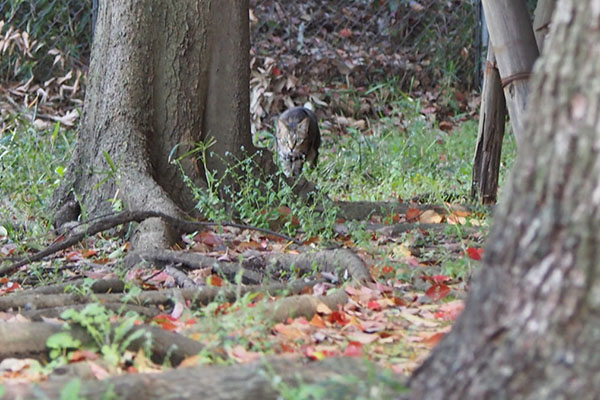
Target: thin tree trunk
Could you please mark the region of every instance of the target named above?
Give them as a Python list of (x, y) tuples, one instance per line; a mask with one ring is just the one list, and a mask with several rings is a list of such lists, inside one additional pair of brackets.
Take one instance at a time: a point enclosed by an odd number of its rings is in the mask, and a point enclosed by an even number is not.
[(528, 12), (524, 0), (482, 0), (490, 36), (503, 84), (508, 111), (518, 146), (523, 142), (525, 111), (528, 93), (528, 81), (533, 65), (539, 54)]
[(506, 105), (500, 77), (492, 47), (489, 45), (485, 71), (477, 141), (473, 169), (471, 196), (478, 199), (484, 204), (492, 204), (496, 203), (502, 144), (505, 128), (506, 112)]
[(515, 167), (494, 221), (480, 274), (473, 278), (472, 288), (463, 313), (452, 330), (434, 350), (431, 356), (413, 376), (410, 383), (412, 399), (596, 399), (600, 390), (600, 358), (596, 355), (600, 328), (600, 266), (599, 262), (600, 219), (600, 63), (592, 61), (600, 59), (600, 2), (596, 0), (563, 0), (552, 24), (548, 48), (532, 87), (528, 128)]

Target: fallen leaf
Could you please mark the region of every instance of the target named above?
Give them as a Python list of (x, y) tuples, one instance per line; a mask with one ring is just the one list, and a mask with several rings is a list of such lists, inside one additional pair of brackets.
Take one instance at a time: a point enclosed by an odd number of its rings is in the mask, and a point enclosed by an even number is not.
[(419, 217), (419, 222), (424, 223), (426, 223), (437, 224), (442, 222), (443, 218), (442, 216), (433, 210), (425, 210)]
[(421, 213), (421, 210), (420, 210), (417, 208), (409, 208), (406, 213), (406, 220), (410, 222), (415, 222)]
[(427, 290), (425, 294), (432, 299), (432, 300), (437, 301), (447, 296), (451, 291), (450, 287), (446, 285), (437, 283), (433, 285)]
[(476, 248), (470, 247), (468, 248), (467, 248), (466, 252), (469, 258), (473, 259), (478, 261), (482, 259), (483, 253), (484, 252), (483, 248)]
[(355, 357), (359, 357), (363, 355), (363, 348), (361, 343), (354, 342), (350, 342), (346, 348), (345, 349), (343, 354), (344, 356)]

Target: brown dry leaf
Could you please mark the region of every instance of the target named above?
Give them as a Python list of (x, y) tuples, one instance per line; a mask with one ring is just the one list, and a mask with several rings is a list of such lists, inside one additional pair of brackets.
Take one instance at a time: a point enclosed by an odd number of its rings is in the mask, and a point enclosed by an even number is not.
[(447, 217), (447, 223), (453, 225), (464, 225), (467, 223), (467, 219), (465, 217), (461, 217), (453, 214)]
[(353, 332), (348, 334), (347, 336), (348, 340), (361, 343), (364, 344), (369, 344), (377, 341), (380, 339), (379, 335), (375, 334), (371, 334), (358, 331), (357, 332)]
[(419, 217), (419, 222), (424, 223), (432, 223), (434, 224), (441, 223), (443, 219), (443, 217), (439, 214), (433, 210), (425, 210)]
[(307, 337), (307, 333), (300, 329), (296, 326), (281, 324), (283, 323), (278, 323), (272, 328), (276, 333), (288, 339), (293, 340), (303, 339)]
[(418, 218), (422, 211), (417, 208), (412, 207), (408, 209), (406, 213), (406, 220), (409, 222), (413, 222)]
[(412, 324), (421, 327), (427, 327), (431, 328), (436, 327), (440, 324), (439, 323), (429, 320), (420, 317), (415, 315), (408, 312), (401, 312), (399, 315), (403, 318), (408, 321)]
[(323, 303), (319, 303), (316, 308), (317, 313), (327, 315), (332, 313), (332, 311), (328, 306)]

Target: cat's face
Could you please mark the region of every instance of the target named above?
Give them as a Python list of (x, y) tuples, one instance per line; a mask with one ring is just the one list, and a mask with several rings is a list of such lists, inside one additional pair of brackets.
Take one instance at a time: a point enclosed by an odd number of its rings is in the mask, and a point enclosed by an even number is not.
[(279, 118), (277, 125), (277, 140), (278, 152), (282, 170), (287, 177), (293, 176), (296, 177), (301, 173), (304, 162), (310, 150), (309, 127), (310, 119), (307, 117), (297, 123), (289, 123)]

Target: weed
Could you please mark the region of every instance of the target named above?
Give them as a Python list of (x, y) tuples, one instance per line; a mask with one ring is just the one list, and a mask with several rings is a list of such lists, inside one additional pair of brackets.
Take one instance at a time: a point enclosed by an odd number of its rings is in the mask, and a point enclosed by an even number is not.
[[(3, 121), (3, 129), (0, 133), (0, 214), (2, 218), (0, 222), (8, 231), (8, 237), (17, 243), (27, 238), (46, 235), (51, 223), (46, 212), (53, 192), (58, 185), (63, 175), (73, 147), (75, 135), (73, 131), (62, 129), (58, 123), (48, 130), (39, 130), (28, 120), (21, 116), (15, 116)], [(30, 216), (36, 216), (35, 221), (31, 220)]]
[(207, 219), (218, 222), (228, 221), (234, 218), (250, 225), (266, 228), (278, 229), (289, 235), (294, 235), (301, 231), (308, 237), (319, 236), (324, 239), (330, 238), (334, 235), (333, 229), (337, 215), (337, 209), (331, 201), (321, 194), (315, 194), (309, 201), (297, 197), (281, 175), (276, 179), (265, 174), (256, 159), (260, 157), (260, 153), (240, 159), (234, 159), (227, 163), (228, 167), (221, 176), (217, 176), (217, 172), (209, 170), (207, 166), (208, 149), (214, 142), (196, 144), (195, 149), (174, 160), (181, 167), (180, 162), (183, 158), (195, 155), (204, 166), (206, 187), (196, 187), (184, 173), (184, 179), (194, 196), (197, 210)]
[[(93, 340), (92, 348), (101, 352), (105, 360), (112, 365), (117, 365), (120, 361), (123, 354), (132, 341), (140, 338), (146, 333), (142, 330), (131, 331), (139, 317), (134, 313), (128, 313), (124, 316), (119, 324), (112, 324), (114, 313), (98, 303), (91, 303), (82, 310), (78, 311), (72, 309), (62, 312), (61, 318), (68, 320), (70, 324), (76, 324), (82, 327)], [(51, 365), (58, 365), (67, 361), (69, 350), (81, 347), (81, 342), (73, 338), (69, 332), (65, 331), (51, 336), (47, 342), (47, 346), (51, 349), (50, 356), (53, 361)], [(146, 342), (149, 344), (149, 337)]]
[[(468, 121), (448, 133), (440, 130), (422, 114), (420, 101), (392, 87), (391, 82), (386, 85), (380, 84), (370, 89), (377, 98), (383, 99), (392, 109), (388, 116), (370, 124), (372, 128), (366, 132), (348, 128), (345, 136), (324, 135), (319, 167), (309, 174), (309, 179), (315, 181), (322, 190), (332, 198), (348, 200), (390, 200), (420, 198), (423, 202), (469, 200), (473, 153), (477, 135), (477, 121)], [(502, 179), (514, 159), (515, 145), (512, 135), (507, 134), (504, 141), (501, 174)]]

